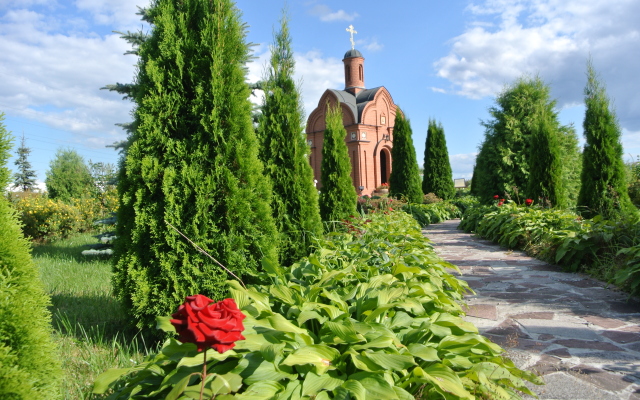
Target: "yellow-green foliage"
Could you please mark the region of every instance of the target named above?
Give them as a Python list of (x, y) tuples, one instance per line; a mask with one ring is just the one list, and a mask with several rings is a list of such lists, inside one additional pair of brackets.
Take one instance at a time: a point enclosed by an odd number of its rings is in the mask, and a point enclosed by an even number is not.
[(15, 206), (19, 213), (20, 219), (23, 225), (23, 231), (24, 235), (33, 239), (49, 239), (65, 237), (71, 233), (77, 231), (81, 223), (81, 215), (77, 208), (57, 200), (53, 200), (42, 196), (30, 197), (23, 198), (16, 203)]
[(23, 226), (23, 232), (26, 237), (39, 240), (47, 240), (63, 238), (72, 233), (90, 230), (96, 220), (107, 217), (111, 211), (115, 211), (115, 205), (117, 201), (115, 190), (104, 194), (101, 199), (90, 198), (72, 199), (67, 203), (60, 200), (54, 200), (41, 195), (21, 196), (13, 202), (18, 214), (19, 218)]
[(60, 369), (51, 335), (51, 317), (47, 307), (49, 300), (45, 293), (36, 268), (31, 259), (29, 244), (21, 233), (17, 216), (4, 197), (0, 197), (0, 399), (55, 399), (59, 397), (58, 389)]

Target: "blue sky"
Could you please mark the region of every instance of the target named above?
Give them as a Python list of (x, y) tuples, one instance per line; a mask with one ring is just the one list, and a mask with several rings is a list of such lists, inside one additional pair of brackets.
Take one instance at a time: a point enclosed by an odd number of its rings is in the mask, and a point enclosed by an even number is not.
[[(623, 131), (622, 139), (627, 161), (640, 154), (640, 18), (640, 2), (634, 0), (499, 0), (401, 1), (392, 3), (375, 0), (335, 1), (287, 0), (291, 32), (306, 113), (311, 113), (324, 89), (344, 87), (341, 56), (351, 47), (346, 27), (354, 24), (356, 47), (365, 56), (365, 82), (367, 87), (385, 86), (410, 119), (419, 162), (421, 163), (429, 117), (443, 123), (455, 177), (470, 177), (477, 148), (484, 134), (479, 121), (489, 119), (487, 110), (503, 87), (524, 74), (537, 74), (550, 85), (564, 124), (573, 123), (581, 137), (584, 108), (582, 104), (587, 59), (590, 54), (613, 102)], [(0, 110), (6, 114), (4, 124), (17, 138), (23, 133), (32, 152), (30, 159), (41, 182), (58, 147), (74, 148), (87, 160), (116, 163), (118, 154), (105, 146), (126, 136), (116, 123), (129, 121), (132, 104), (117, 94), (99, 89), (106, 84), (132, 81), (135, 71), (135, 56), (122, 54), (130, 48), (114, 31), (150, 29), (139, 21), (134, 0), (0, 0)], [(260, 79), (274, 30), (281, 16), (284, 2), (268, 0), (241, 0), (236, 3), (249, 27), (248, 40), (254, 43), (256, 60), (249, 66), (249, 81)], [(144, 6), (149, 2), (142, 0), (137, 5)]]

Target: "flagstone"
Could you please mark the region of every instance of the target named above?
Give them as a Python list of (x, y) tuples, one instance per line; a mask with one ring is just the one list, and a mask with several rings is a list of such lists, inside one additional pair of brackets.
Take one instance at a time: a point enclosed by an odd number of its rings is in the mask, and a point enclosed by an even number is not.
[(552, 312), (527, 312), (529, 313), (526, 313), (514, 314), (508, 316), (515, 319), (540, 319), (551, 320), (553, 319), (555, 314)]
[(611, 390), (612, 389), (617, 391), (622, 390), (629, 386), (632, 382), (629, 378), (625, 378), (624, 376), (607, 372), (601, 369), (595, 368), (588, 365), (580, 364), (570, 369), (572, 375), (603, 388)]
[(570, 358), (572, 357), (568, 350), (565, 348), (559, 348), (557, 349), (545, 352), (545, 354), (554, 356), (562, 358)]
[(621, 343), (627, 343), (636, 342), (640, 341), (640, 334), (633, 332), (628, 332), (608, 330), (602, 333), (602, 335), (616, 342)]
[(583, 320), (584, 319), (589, 322), (599, 326), (605, 328), (611, 329), (626, 325), (626, 323), (622, 321), (615, 319), (609, 318), (605, 318), (598, 316), (590, 315), (588, 316), (583, 316)]
[(497, 311), (495, 305), (485, 304), (475, 304), (469, 305), (462, 309), (466, 312), (467, 316), (486, 319), (497, 320)]
[(560, 339), (555, 341), (552, 343), (561, 345), (570, 348), (576, 348), (591, 349), (609, 351), (623, 351), (623, 349), (610, 343), (591, 340), (567, 339)]

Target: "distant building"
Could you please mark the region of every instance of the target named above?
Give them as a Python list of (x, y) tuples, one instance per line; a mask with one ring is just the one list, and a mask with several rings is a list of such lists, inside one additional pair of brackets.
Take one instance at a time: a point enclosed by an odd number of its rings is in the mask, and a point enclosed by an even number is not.
[(383, 183), (388, 183), (391, 167), (391, 153), (396, 107), (390, 94), (383, 86), (370, 89), (365, 89), (364, 76), (364, 58), (358, 50), (353, 48), (344, 54), (345, 86), (344, 90), (327, 89), (321, 97), (316, 108), (309, 116), (306, 128), (307, 140), (311, 148), (310, 162), (314, 172), (314, 177), (318, 182), (317, 187), (321, 190), (322, 185), (320, 173), (327, 104), (335, 105), (340, 104), (343, 116), (343, 123), (347, 132), (345, 139), (349, 152), (352, 170), (351, 175), (354, 187), (359, 195), (371, 195), (374, 190)]

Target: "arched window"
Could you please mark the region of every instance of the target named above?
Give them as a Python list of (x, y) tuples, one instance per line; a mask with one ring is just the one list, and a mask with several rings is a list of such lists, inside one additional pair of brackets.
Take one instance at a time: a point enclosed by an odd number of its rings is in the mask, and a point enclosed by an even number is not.
[(360, 64), (359, 67), (359, 80), (362, 81), (363, 81), (363, 65)]
[(345, 73), (346, 83), (349, 84), (351, 78), (350, 77), (350, 70), (349, 65), (345, 65)]

